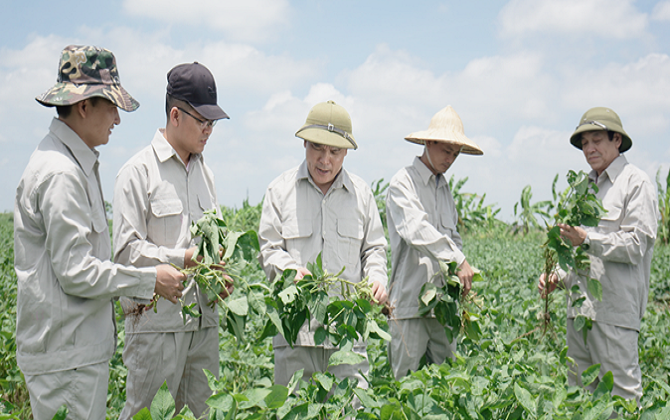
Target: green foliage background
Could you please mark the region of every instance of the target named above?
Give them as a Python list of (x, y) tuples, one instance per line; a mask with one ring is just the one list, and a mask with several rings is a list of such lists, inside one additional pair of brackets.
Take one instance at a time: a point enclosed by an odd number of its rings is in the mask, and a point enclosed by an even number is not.
[[(358, 418), (403, 419), (455, 418), (462, 419), (536, 418), (575, 419), (598, 418), (604, 407), (614, 405), (609, 395), (592, 395), (578, 388), (567, 388), (565, 352), (565, 292), (553, 293), (551, 330), (544, 336), (536, 327), (541, 323), (543, 304), (537, 291), (537, 280), (542, 267), (542, 231), (531, 229), (524, 235), (492, 217), (497, 212), (491, 207), (483, 207), (478, 199), (476, 205), (463, 205), (461, 214), (465, 251), (471, 264), (481, 269), (486, 281), (474, 284), (473, 290), (483, 299), (480, 340), (476, 342), (460, 337), (457, 360), (438, 366), (427, 366), (398, 382), (391, 375), (384, 341), (370, 340), (368, 349), (370, 362), (369, 390), (356, 392), (365, 408)], [(668, 332), (670, 328), (670, 247), (660, 243), (656, 246), (652, 269), (650, 301), (643, 321), (639, 342), (644, 391), (641, 412), (626, 412), (621, 404), (616, 408), (627, 418), (656, 419), (670, 415), (666, 401), (670, 398), (670, 361)], [(16, 278), (13, 268), (13, 222), (11, 214), (0, 214), (0, 377), (0, 419), (31, 419), (28, 395), (15, 359)], [(238, 344), (233, 336), (220, 329), (220, 379), (214, 386), (217, 393), (248, 396), (261, 389), (269, 389), (273, 384), (273, 357), (270, 339)], [(238, 411), (236, 418), (335, 418), (337, 392), (331, 407), (316, 401), (323, 393), (319, 385), (330, 381), (323, 375), (314, 384), (302, 386), (292, 404), (304, 404), (304, 412), (294, 409), (296, 416), (287, 414), (288, 410), (253, 407)], [(117, 305), (117, 320), (119, 327), (119, 347), (111, 362), (107, 418), (117, 419), (124, 403), (126, 370), (121, 361), (124, 336), (121, 310)], [(222, 214), (231, 230), (244, 231), (257, 228), (262, 206), (244, 202), (241, 208), (222, 208)], [(258, 336), (265, 321), (260, 319), (251, 319), (247, 325), (248, 337)], [(245, 275), (260, 280), (265, 276), (255, 260)], [(383, 203), (384, 185), (378, 182), (374, 189)], [(461, 202), (469, 204), (471, 195), (461, 197)]]

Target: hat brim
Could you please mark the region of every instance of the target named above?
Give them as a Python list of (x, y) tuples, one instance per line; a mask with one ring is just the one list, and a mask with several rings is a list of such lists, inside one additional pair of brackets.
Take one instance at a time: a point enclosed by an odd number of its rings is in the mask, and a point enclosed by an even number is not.
[(333, 147), (345, 149), (357, 149), (357, 144), (355, 144), (355, 140), (351, 134), (348, 135), (354, 140), (353, 144), (349, 140), (334, 132), (318, 128), (308, 128), (302, 129), (302, 128), (296, 132), (296, 136), (312, 143), (321, 144)]
[[(581, 139), (581, 134), (588, 131), (607, 131), (606, 129), (593, 125), (582, 125), (577, 128), (570, 138), (570, 141), (573, 146), (581, 150), (582, 150)], [(628, 151), (632, 146), (632, 140), (622, 128), (618, 127), (612, 127), (608, 130), (618, 133), (622, 135), (622, 141), (618, 151), (621, 153)]]
[(409, 134), (404, 140), (417, 144), (424, 145), (426, 141), (433, 141), (442, 142), (455, 145), (462, 148), (460, 153), (474, 155), (483, 155), (482, 149), (468, 138), (457, 133), (454, 133), (453, 138), (445, 138), (445, 136), (437, 135), (430, 130), (426, 130)]
[(107, 99), (121, 109), (128, 112), (135, 111), (140, 105), (121, 85), (99, 84), (77, 84), (66, 82), (59, 82), (50, 89), (40, 96), (35, 98), (39, 103), (47, 107), (72, 105), (92, 97), (101, 97)]
[(197, 104), (188, 102), (202, 117), (208, 120), (212, 120), (229, 119), (229, 117), (218, 105), (214, 104)]

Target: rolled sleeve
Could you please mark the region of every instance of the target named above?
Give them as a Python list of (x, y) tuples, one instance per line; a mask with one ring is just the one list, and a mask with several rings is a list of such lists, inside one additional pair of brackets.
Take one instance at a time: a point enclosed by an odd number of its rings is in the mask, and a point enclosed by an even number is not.
[(105, 217), (100, 221), (94, 220), (88, 200), (86, 191), (83, 187), (86, 181), (82, 179), (77, 179), (77, 175), (66, 172), (51, 177), (42, 184), (37, 198), (45, 226), (46, 238), (46, 247), (55, 274), (65, 293), (83, 298), (98, 299), (126, 296), (151, 299), (155, 286), (156, 270), (149, 268), (141, 270), (126, 267), (95, 257), (90, 239), (92, 235), (101, 234), (108, 237), (108, 230)]

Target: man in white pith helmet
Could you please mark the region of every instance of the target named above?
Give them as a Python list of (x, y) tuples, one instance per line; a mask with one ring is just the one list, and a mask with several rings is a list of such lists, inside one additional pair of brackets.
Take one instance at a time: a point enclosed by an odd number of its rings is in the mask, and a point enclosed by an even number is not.
[[(579, 292), (573, 295), (573, 301), (584, 296), (582, 307), (568, 306), (567, 334), (568, 354), (577, 364), (577, 372), (570, 372), (569, 385), (581, 384), (581, 373), (595, 363), (601, 365), (599, 376), (588, 388), (593, 391), (608, 371), (612, 371), (614, 382), (612, 394), (628, 399), (640, 399), (642, 395), (641, 374), (638, 358), (638, 336), (648, 297), (651, 261), (657, 229), (658, 209), (656, 191), (646, 173), (628, 162), (622, 153), (631, 148), (633, 142), (623, 128), (619, 116), (610, 108), (596, 107), (585, 112), (570, 139), (571, 144), (582, 151), (592, 170), (588, 176), (598, 189), (596, 196), (601, 200), (606, 211), (597, 227), (573, 227), (560, 224), (561, 234), (575, 246), (580, 246), (590, 257), (590, 272), (588, 276), (573, 272), (552, 274), (548, 282), (541, 276), (539, 286), (541, 294), (551, 293), (561, 281), (569, 293), (574, 286), (579, 286)], [(592, 329), (587, 332), (585, 344), (582, 332), (575, 331), (574, 318), (581, 314), (592, 320)], [(602, 301), (596, 300), (587, 290), (588, 277), (596, 279), (602, 284)]]
[(391, 180), (387, 197), (387, 220), (392, 252), (392, 272), (390, 286), (390, 304), (394, 309), (394, 319), (389, 323), (392, 339), (389, 345), (389, 356), (395, 377), (399, 379), (418, 368), (424, 354), (428, 363), (442, 364), (447, 357), (452, 358), (456, 345), (456, 339), (449, 342), (443, 326), (433, 317), (421, 317), (417, 315), (419, 308), (419, 291), (426, 282), (433, 282), (442, 287), (444, 280), (440, 271), (439, 261), (456, 262), (459, 270), (458, 275), (465, 295), (469, 292), (474, 273), (462, 251), (462, 240), (457, 230), (458, 216), (453, 198), (444, 174), (448, 170), (460, 153), (483, 155), (482, 149), (465, 136), (461, 119), (451, 106), (447, 106), (432, 117), (428, 130), (412, 133), (405, 140), (424, 146), (423, 155), (415, 158), (413, 164), (400, 170)]
[[(357, 283), (368, 276), (375, 299), (381, 303), (386, 301), (387, 266), (386, 251), (387, 244), (377, 206), (370, 187), (361, 179), (345, 170), (342, 165), (349, 149), (357, 149), (357, 144), (353, 136), (351, 120), (346, 110), (332, 101), (316, 104), (310, 111), (305, 124), (297, 131), (296, 136), (304, 140), (306, 159), (299, 167), (286, 171), (269, 185), (265, 195), (259, 229), (260, 251), (259, 260), (271, 282), (286, 269), (297, 269), (296, 280), (310, 274), (305, 265), (314, 262), (321, 252), (323, 269), (333, 274), (346, 267), (340, 278)], [(311, 329), (305, 322), (292, 349), (280, 334), (273, 339), (275, 362), (275, 382), (286, 386), (296, 370), (304, 369), (303, 379), (308, 381), (313, 373), (327, 370), (340, 379), (349, 378), (357, 380), (359, 387), (366, 388), (368, 384), (358, 371), (366, 374), (369, 367), (367, 360), (355, 365), (328, 366), (329, 358), (337, 349), (327, 341), (317, 346), (314, 339), (315, 322), (311, 319)], [(353, 351), (366, 356), (365, 342), (355, 342)]]

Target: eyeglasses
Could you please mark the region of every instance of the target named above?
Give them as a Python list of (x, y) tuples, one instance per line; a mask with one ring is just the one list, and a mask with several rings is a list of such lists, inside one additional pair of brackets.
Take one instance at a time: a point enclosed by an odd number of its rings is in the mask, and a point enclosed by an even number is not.
[(177, 107), (178, 109), (191, 117), (195, 120), (200, 123), (202, 131), (206, 128), (213, 128), (216, 124), (218, 120), (205, 120), (198, 118), (184, 109), (180, 107)]
[(597, 121), (596, 121), (590, 120), (592, 121), (585, 121), (576, 127), (576, 129), (584, 125), (594, 125), (599, 127), (605, 130), (608, 130), (607, 126)]

